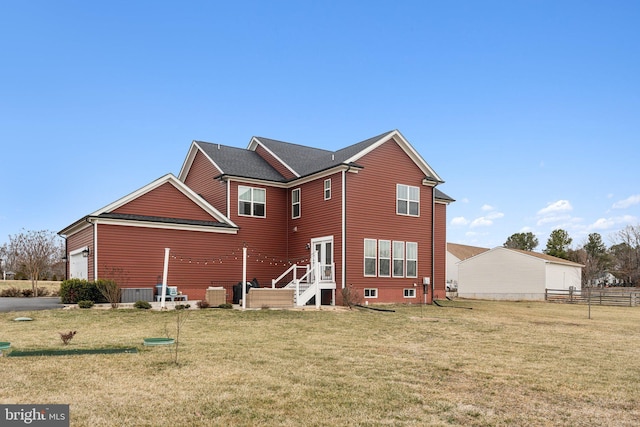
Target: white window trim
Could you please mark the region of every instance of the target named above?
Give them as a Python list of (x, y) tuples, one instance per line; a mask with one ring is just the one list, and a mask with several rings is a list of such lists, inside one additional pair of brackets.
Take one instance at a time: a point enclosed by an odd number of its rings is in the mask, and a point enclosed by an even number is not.
[[(398, 215), (416, 217), (420, 217), (420, 187), (403, 184), (396, 184), (396, 214)], [(407, 212), (403, 213), (399, 212), (398, 207), (398, 200), (405, 200), (407, 204)], [(417, 202), (418, 206), (418, 214), (410, 214), (410, 202)], [(401, 199), (399, 196), (399, 189), (401, 186), (407, 188), (407, 199)], [(412, 188), (416, 189), (418, 193), (418, 199), (413, 201), (410, 197), (410, 189)]]
[[(405, 245), (405, 267), (404, 269), (405, 277), (410, 278), (417, 278), (418, 276), (418, 243), (416, 242), (406, 242)], [(415, 275), (409, 275), (407, 266), (409, 262), (410, 261), (414, 261), (416, 266), (415, 271)], [(407, 249), (409, 245), (415, 245), (415, 253), (416, 251), (415, 259), (409, 259), (408, 254), (409, 253), (408, 249)]]
[[(406, 257), (405, 256), (405, 246), (403, 241), (392, 241), (392, 260), (391, 271), (392, 277), (396, 278), (400, 278), (405, 277), (406, 268), (405, 261)], [(402, 260), (402, 267), (403, 269), (402, 274), (396, 274), (395, 267), (395, 260)], [(402, 258), (396, 258), (396, 244), (402, 245)]]
[[(376, 277), (378, 264), (377, 253), (377, 240), (375, 239), (365, 238), (363, 245), (363, 275), (366, 277)], [(366, 268), (366, 263), (367, 259), (374, 259), (375, 264), (374, 265), (374, 270), (373, 274), (368, 274)], [(374, 253), (375, 253), (374, 257), (367, 257), (367, 242), (373, 242), (374, 246)]]
[[(267, 214), (266, 209), (267, 211), (266, 194), (266, 189), (262, 188), (239, 185), (238, 188), (238, 192), (237, 196), (238, 202), (237, 206), (238, 210), (238, 216), (248, 217), (261, 218), (266, 218)], [(240, 213), (240, 201), (241, 203), (240, 196), (242, 187), (243, 188), (247, 188), (251, 190), (251, 202), (250, 200), (251, 206), (251, 214), (244, 214)], [(253, 215), (254, 207), (254, 197), (253, 192), (256, 190), (264, 191), (264, 216)]]
[[(291, 205), (291, 211), (292, 219), (296, 219), (301, 217), (301, 188), (297, 188), (292, 190), (291, 195), (292, 195), (291, 200), (292, 204)], [(294, 198), (293, 196), (297, 191), (298, 197), (298, 202), (294, 202)], [(294, 213), (295, 205), (299, 206), (298, 207), (298, 214), (297, 217)]]
[[(324, 187), (323, 191), (324, 195), (324, 200), (330, 200), (331, 198), (331, 180), (330, 178), (324, 180)], [(327, 195), (328, 192), (328, 197)], [(328, 187), (327, 185), (328, 183)]]
[[(378, 241), (378, 268), (377, 272), (379, 277), (391, 277), (393, 264), (392, 263), (392, 242), (389, 240), (385, 240), (381, 239), (379, 240)], [(389, 247), (389, 257), (387, 258), (383, 258), (380, 253), (381, 242), (383, 242), (388, 243)], [(380, 269), (380, 261), (384, 259), (389, 261), (389, 273), (387, 274), (381, 274)]]
[[(378, 298), (378, 289), (376, 288), (365, 288), (363, 291), (364, 298), (367, 298), (374, 299)], [(366, 295), (367, 292), (374, 295), (366, 296)]]
[[(416, 288), (406, 288), (404, 289), (403, 290), (403, 294), (404, 298), (416, 298), (417, 296)], [(411, 295), (406, 295), (409, 293)]]

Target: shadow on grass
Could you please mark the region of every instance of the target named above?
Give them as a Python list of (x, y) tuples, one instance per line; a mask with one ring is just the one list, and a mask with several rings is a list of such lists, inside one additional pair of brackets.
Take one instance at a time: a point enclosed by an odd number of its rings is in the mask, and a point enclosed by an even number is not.
[(115, 348), (93, 349), (51, 349), (29, 350), (13, 350), (5, 356), (10, 357), (17, 357), (40, 356), (55, 356), (74, 355), (97, 354), (106, 354), (129, 353), (138, 353), (138, 349), (134, 347), (130, 347), (126, 348)]

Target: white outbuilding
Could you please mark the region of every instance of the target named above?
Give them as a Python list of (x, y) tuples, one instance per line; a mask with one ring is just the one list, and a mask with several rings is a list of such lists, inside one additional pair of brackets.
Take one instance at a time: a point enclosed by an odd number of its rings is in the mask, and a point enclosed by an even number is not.
[(501, 300), (544, 300), (546, 289), (562, 290), (575, 289), (581, 289), (581, 278), (583, 265), (563, 259), (536, 252), (501, 247), (497, 247), (490, 250), (458, 262), (458, 297), (467, 298)]

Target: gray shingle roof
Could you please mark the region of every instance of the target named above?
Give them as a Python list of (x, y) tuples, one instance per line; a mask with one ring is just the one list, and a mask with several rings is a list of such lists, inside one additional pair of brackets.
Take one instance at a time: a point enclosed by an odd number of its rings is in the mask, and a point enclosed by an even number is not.
[(254, 151), (205, 142), (199, 141), (195, 141), (201, 148), (222, 170), (223, 174), (251, 178), (255, 178), (272, 181), (283, 181), (286, 179)]
[(455, 200), (443, 192), (436, 188), (435, 191), (435, 197), (436, 199), (445, 201), (454, 202)]
[[(251, 141), (256, 141), (276, 156), (300, 177), (307, 176), (345, 163), (374, 144), (396, 131), (392, 130), (356, 143), (336, 151), (332, 151), (261, 137), (254, 137)], [(279, 182), (289, 181), (252, 149), (243, 149), (199, 141), (195, 141), (202, 149), (222, 170), (222, 174), (234, 176)], [(450, 201), (455, 201), (445, 194), (436, 190), (438, 199)]]
[(300, 176), (305, 176), (343, 163), (347, 160), (376, 142), (393, 131), (389, 131), (382, 134), (357, 143), (334, 152), (327, 150), (309, 147), (275, 140), (261, 137), (254, 138), (277, 156)]
[(118, 219), (146, 222), (155, 222), (171, 224), (193, 225), (229, 228), (233, 228), (231, 225), (216, 221), (209, 221), (188, 219), (174, 218), (150, 216), (130, 214), (107, 213), (103, 213), (98, 216), (99, 218)]

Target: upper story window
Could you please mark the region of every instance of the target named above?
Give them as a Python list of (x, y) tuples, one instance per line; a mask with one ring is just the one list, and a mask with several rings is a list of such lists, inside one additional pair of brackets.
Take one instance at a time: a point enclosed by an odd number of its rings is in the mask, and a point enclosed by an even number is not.
[(264, 189), (244, 186), (238, 186), (238, 197), (239, 201), (238, 210), (238, 214), (243, 216), (266, 217), (266, 190)]
[(397, 184), (397, 214), (402, 215), (419, 216), (419, 209), (420, 191), (419, 187), (405, 185), (403, 184)]
[(292, 218), (299, 218), (301, 215), (301, 191), (299, 188), (297, 189), (292, 190), (291, 196), (292, 206)]
[(324, 200), (328, 200), (331, 199), (331, 179), (328, 179), (324, 180)]

